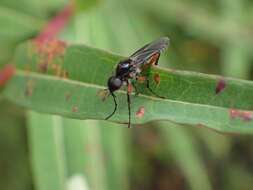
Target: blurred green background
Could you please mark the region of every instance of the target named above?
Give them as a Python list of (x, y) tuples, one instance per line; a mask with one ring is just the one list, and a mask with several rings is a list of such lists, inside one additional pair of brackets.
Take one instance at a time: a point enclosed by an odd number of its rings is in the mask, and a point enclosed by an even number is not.
[[(4, 99), (0, 93), (0, 189), (7, 190), (58, 190), (62, 189), (75, 190), (127, 190), (131, 189), (146, 190), (188, 189), (197, 190), (249, 190), (253, 188), (253, 141), (250, 136), (231, 134), (220, 134), (204, 128), (178, 125), (166, 122), (156, 122), (145, 125), (128, 129), (119, 125), (101, 121), (78, 121), (51, 115), (40, 114), (20, 108)], [(149, 0), (75, 0), (76, 10), (69, 23), (60, 34), (58, 38), (75, 43), (83, 43), (127, 56), (146, 43), (162, 36), (168, 36), (171, 40), (171, 46), (159, 63), (163, 66), (183, 70), (189, 70), (212, 74), (220, 74), (226, 76), (248, 79), (253, 78), (252, 59), (253, 43), (253, 2), (249, 0)], [(39, 33), (49, 20), (71, 2), (64, 0), (0, 0), (0, 66), (10, 63), (16, 46), (23, 41), (33, 38)]]

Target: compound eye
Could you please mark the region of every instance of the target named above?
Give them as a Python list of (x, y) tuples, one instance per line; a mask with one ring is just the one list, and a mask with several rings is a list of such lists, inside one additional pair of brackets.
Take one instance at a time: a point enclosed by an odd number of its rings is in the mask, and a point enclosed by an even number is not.
[(122, 85), (122, 81), (120, 79), (113, 76), (114, 77), (110, 77), (108, 81), (108, 87), (111, 92), (118, 90)]
[(129, 63), (125, 63), (120, 65), (121, 67), (122, 68), (127, 69), (125, 68), (129, 68), (130, 64)]

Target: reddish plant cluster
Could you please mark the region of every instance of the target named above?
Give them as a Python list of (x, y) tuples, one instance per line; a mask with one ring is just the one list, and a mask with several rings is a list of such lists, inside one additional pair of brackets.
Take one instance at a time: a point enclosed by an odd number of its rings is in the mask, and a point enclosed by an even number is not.
[(8, 64), (6, 65), (5, 65), (3, 69), (0, 70), (0, 86), (1, 86), (5, 85), (10, 78), (15, 74), (15, 67), (12, 65)]
[(66, 25), (70, 19), (74, 12), (74, 8), (73, 3), (70, 3), (51, 20), (49, 22), (35, 39), (34, 42), (36, 46), (36, 50), (40, 55), (40, 59), (38, 65), (38, 71), (41, 72), (46, 73), (50, 68), (55, 75), (60, 77), (67, 78), (68, 73), (66, 72), (68, 71), (63, 70), (60, 64), (58, 64), (52, 63), (55, 58), (63, 56), (65, 52), (66, 46), (67, 46), (65, 42), (58, 40), (54, 39)]
[(144, 76), (140, 76), (137, 78), (138, 82), (143, 83), (148, 79)]
[(153, 78), (154, 78), (155, 83), (158, 85), (160, 84), (161, 79), (159, 74), (157, 73), (155, 73)]
[(36, 41), (40, 43), (44, 43), (46, 41), (51, 40), (56, 36), (58, 35), (60, 31), (64, 28), (73, 14), (74, 12), (74, 7), (72, 3), (68, 5), (53, 18), (44, 28), (38, 36), (37, 35)]

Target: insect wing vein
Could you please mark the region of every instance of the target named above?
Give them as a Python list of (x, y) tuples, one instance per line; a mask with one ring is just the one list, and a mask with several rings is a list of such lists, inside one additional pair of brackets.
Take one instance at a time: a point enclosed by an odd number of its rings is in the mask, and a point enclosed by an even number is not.
[(157, 40), (146, 45), (138, 50), (133, 54), (130, 57), (130, 58), (133, 62), (135, 64), (139, 65), (144, 64), (154, 55), (158, 53), (160, 54), (161, 53), (166, 50), (169, 44), (169, 38), (165, 37), (164, 37)]

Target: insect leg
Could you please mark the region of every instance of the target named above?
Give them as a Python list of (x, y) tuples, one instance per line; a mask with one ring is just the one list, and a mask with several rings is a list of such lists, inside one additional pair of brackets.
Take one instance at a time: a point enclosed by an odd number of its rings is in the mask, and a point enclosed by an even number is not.
[(160, 57), (160, 53), (158, 53), (156, 60), (154, 64), (157, 65), (158, 65), (158, 62)]
[[(130, 93), (131, 93), (128, 89), (127, 93), (127, 97), (128, 109), (128, 128), (130, 128), (131, 122), (131, 106)], [(131, 85), (130, 83), (131, 82), (127, 80), (127, 84), (128, 88), (130, 84)]]
[(139, 92), (136, 85), (134, 84), (136, 83), (132, 83), (133, 88), (134, 86), (135, 92), (136, 97), (139, 93)]
[(116, 95), (115, 94), (111, 92), (112, 98), (113, 96), (114, 103), (115, 105), (114, 110), (110, 115), (105, 118), (105, 120), (107, 120), (114, 115), (117, 109), (118, 104), (117, 106)]
[(164, 100), (165, 97), (159, 95), (154, 92), (150, 87), (150, 82), (148, 76), (146, 79), (146, 86), (149, 91), (154, 95), (160, 98), (163, 98)]
[(151, 58), (151, 59), (149, 63), (152, 65), (155, 64), (153, 65), (158, 65), (158, 62), (160, 57), (160, 53), (158, 53), (154, 54)]

